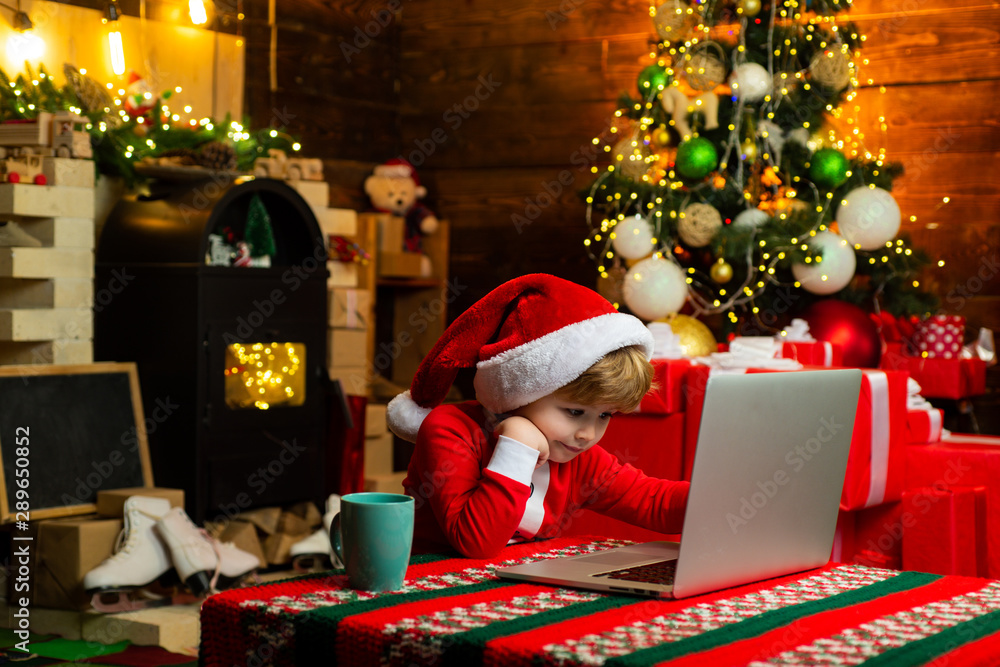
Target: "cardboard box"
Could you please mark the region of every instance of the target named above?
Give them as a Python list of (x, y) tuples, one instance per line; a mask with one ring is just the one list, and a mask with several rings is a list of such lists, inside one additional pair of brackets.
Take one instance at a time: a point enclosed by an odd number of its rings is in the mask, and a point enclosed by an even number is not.
[(365, 439), (364, 448), (364, 473), (366, 478), (375, 476), (390, 475), (396, 473), (393, 462), (394, 448), (394, 436), (390, 431), (379, 436)]
[(380, 215), (377, 220), (377, 235), (378, 251), (381, 253), (401, 253), (404, 247), (405, 233), (405, 219), (399, 216), (385, 215)]
[(328, 292), (328, 323), (330, 327), (358, 329), (365, 329), (371, 326), (372, 291), (350, 288), (334, 288)]
[(394, 493), (404, 494), (403, 481), (406, 477), (407, 473), (405, 471), (386, 475), (380, 475), (366, 476), (364, 482), (364, 491), (369, 492)]
[(332, 289), (338, 287), (343, 287), (356, 288), (359, 283), (359, 264), (356, 262), (343, 262), (330, 260), (326, 262), (329, 274), (327, 282), (328, 289)]
[(328, 366), (327, 370), (329, 376), (332, 381), (339, 380), (346, 395), (366, 396), (369, 391), (371, 382), (372, 372), (364, 366), (344, 366), (338, 367)]
[(366, 406), (365, 429), (365, 438), (372, 438), (384, 435), (387, 431), (387, 424), (386, 419), (387, 405), (381, 404), (368, 403)]
[(83, 579), (86, 574), (111, 556), (123, 524), (122, 519), (106, 519), (90, 516), (48, 520), (37, 523), (38, 537), (34, 547), (38, 550), (32, 574), (34, 579), (33, 606), (60, 609), (85, 610), (90, 608), (91, 597), (83, 590)]
[(424, 255), (419, 253), (399, 252), (387, 252), (383, 251), (378, 253), (378, 272), (380, 276), (391, 277), (398, 277), (417, 278), (422, 276), (421, 269)]
[(127, 499), (132, 496), (143, 496), (169, 499), (171, 507), (185, 507), (185, 498), (183, 489), (177, 489), (154, 487), (133, 487), (127, 488), (97, 491), (96, 511), (99, 516), (111, 518), (122, 518), (124, 511), (124, 506)]
[(359, 360), (365, 360), (367, 352), (367, 332), (362, 329), (349, 329), (333, 328), (328, 330), (328, 367), (345, 367), (356, 366)]

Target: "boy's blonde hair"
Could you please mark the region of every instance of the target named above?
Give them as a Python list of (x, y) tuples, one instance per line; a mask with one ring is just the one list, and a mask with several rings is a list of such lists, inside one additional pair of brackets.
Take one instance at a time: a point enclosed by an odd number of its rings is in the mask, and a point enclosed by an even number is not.
[(613, 350), (600, 359), (577, 378), (554, 393), (563, 398), (585, 405), (609, 404), (621, 412), (630, 412), (636, 408), (652, 385), (653, 369), (640, 346), (634, 345)]

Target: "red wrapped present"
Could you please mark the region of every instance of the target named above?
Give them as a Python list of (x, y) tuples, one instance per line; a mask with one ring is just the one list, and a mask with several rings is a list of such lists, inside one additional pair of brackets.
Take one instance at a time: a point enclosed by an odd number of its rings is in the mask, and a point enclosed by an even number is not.
[(936, 315), (923, 320), (917, 327), (913, 340), (916, 351), (919, 356), (933, 358), (956, 359), (960, 356), (964, 340), (965, 324), (965, 318), (957, 315)]
[(872, 507), (847, 512), (853, 516), (855, 530), (853, 542), (854, 552), (848, 562), (891, 569), (903, 569), (902, 551), (902, 545), (905, 528), (910, 519), (904, 513), (902, 503), (897, 500)]
[(831, 556), (831, 561), (835, 562), (846, 563), (851, 562), (855, 549), (854, 543), (855, 529), (854, 512), (840, 510), (838, 516)]
[(986, 539), (986, 488), (982, 486), (934, 486), (908, 489), (903, 496), (904, 513), (913, 519), (905, 529), (902, 553), (904, 569), (940, 574), (952, 574), (966, 576), (987, 576)]
[[(684, 429), (684, 412), (678, 412), (669, 415), (649, 414), (626, 414), (613, 416), (600, 445), (613, 454), (623, 463), (630, 464), (652, 477), (675, 480), (681, 479)], [(566, 518), (563, 528), (564, 535), (594, 535), (639, 541), (662, 540), (666, 537), (662, 534), (584, 509), (579, 509)], [(675, 540), (677, 536), (666, 536)]]
[[(907, 439), (906, 424), (907, 376), (904, 372), (863, 369), (863, 379), (841, 505), (841, 509), (858, 509), (900, 499), (903, 488), (904, 447)], [(703, 399), (709, 375), (713, 371), (709, 367), (694, 365), (685, 376), (685, 406), (684, 479), (689, 479), (700, 426)], [(751, 369), (747, 372), (774, 372), (768, 369)], [(803, 370), (823, 370), (813, 368)]]
[(994, 578), (1000, 577), (1000, 437), (974, 436), (959, 434), (949, 434), (939, 443), (906, 449), (906, 488), (930, 487), (985, 486), (986, 558), (988, 564), (985, 575)]
[(943, 430), (943, 414), (941, 410), (934, 408), (910, 410), (907, 413), (907, 422), (908, 442), (912, 444), (928, 444), (938, 442), (941, 438)]
[(826, 341), (785, 341), (782, 346), (781, 357), (792, 359), (808, 366), (834, 367), (843, 365), (843, 345)]
[(684, 359), (653, 359), (652, 363), (654, 371), (653, 381), (654, 389), (645, 395), (637, 411), (643, 414), (672, 414), (682, 411), (684, 406), (683, 395), (683, 384), (684, 378), (692, 364), (690, 360)]
[(986, 362), (979, 358), (948, 359), (907, 356), (900, 346), (889, 345), (883, 356), (880, 366), (887, 370), (905, 370), (921, 386), (921, 395), (927, 398), (961, 399), (984, 394), (986, 387)]

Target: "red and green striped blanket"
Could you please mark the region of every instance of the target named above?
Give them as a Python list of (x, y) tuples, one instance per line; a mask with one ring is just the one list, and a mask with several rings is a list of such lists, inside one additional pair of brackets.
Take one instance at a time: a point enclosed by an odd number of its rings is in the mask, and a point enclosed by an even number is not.
[(210, 667), (274, 665), (437, 665), (513, 667), (519, 665), (655, 665), (703, 667), (710, 665), (856, 665), (901, 667), (915, 665), (1000, 665), (1000, 581), (832, 564), (823, 568), (683, 600), (655, 600), (501, 581), (494, 576), (497, 567), (546, 558), (585, 553), (621, 545), (621, 541), (562, 538), (508, 547), (496, 558), (486, 560), (414, 556), (402, 591), (377, 594), (350, 590), (339, 571), (224, 592), (207, 599), (202, 608), (201, 664)]

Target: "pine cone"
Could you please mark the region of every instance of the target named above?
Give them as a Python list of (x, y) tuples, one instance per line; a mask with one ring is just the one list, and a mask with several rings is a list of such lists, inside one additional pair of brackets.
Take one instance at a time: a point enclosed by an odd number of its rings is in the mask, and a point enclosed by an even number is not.
[(197, 158), (198, 164), (204, 167), (219, 170), (231, 170), (236, 168), (237, 164), (237, 159), (235, 151), (232, 146), (226, 143), (217, 141), (211, 141), (201, 146)]

